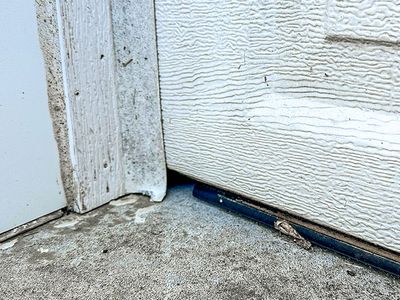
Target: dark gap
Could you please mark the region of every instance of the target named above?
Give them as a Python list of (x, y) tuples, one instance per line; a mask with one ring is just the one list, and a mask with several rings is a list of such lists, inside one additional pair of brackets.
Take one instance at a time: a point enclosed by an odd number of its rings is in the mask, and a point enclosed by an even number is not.
[(168, 169), (167, 170), (167, 184), (169, 188), (181, 185), (194, 184), (195, 182), (194, 180), (178, 172)]

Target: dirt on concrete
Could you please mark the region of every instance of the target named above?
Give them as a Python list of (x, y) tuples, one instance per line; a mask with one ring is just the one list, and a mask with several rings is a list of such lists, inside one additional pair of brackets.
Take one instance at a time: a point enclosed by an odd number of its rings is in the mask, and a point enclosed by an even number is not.
[(315, 247), (310, 251), (300, 248), (288, 237), (278, 232), (206, 204), (192, 197), (192, 185), (172, 187), (164, 203), (151, 203), (143, 196), (129, 196), (84, 215), (71, 214), (0, 245), (0, 299), (203, 299), (395, 299), (400, 300), (400, 279), (354, 262), (325, 250)]

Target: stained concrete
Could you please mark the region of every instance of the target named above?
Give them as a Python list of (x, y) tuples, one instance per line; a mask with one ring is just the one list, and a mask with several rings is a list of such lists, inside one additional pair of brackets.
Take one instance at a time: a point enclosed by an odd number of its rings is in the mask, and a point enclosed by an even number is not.
[(358, 264), (328, 251), (317, 248), (307, 251), (299, 247), (288, 238), (277, 232), (204, 203), (191, 196), (192, 185), (171, 188), (164, 203), (150, 203), (146, 197), (131, 196), (83, 215), (71, 214), (28, 233), (14, 241), (1, 245), (0, 256), (0, 299), (231, 299), (400, 299), (400, 279)]

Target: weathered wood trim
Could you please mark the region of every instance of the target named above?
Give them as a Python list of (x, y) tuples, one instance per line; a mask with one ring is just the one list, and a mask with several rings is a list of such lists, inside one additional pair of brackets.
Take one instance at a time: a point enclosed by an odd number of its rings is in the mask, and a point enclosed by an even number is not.
[(164, 154), (161, 121), (161, 114), (158, 79), (158, 69), (154, 9), (154, 0), (111, 0), (114, 44), (116, 57), (116, 67), (118, 110), (120, 125), (122, 150), (126, 193), (142, 193), (150, 196), (154, 202), (162, 200), (166, 192), (166, 168)]
[(78, 189), (75, 201), (75, 210), (85, 212), (120, 196), (124, 194), (124, 180), (121, 156), (121, 143), (118, 119), (116, 94), (115, 89), (115, 72), (112, 27), (109, 1), (87, 1), (70, 0), (59, 2), (61, 22), (63, 29), (63, 39), (65, 50), (64, 56), (67, 97), (70, 120), (72, 147), (71, 157), (74, 170), (73, 178)]
[(106, 1), (48, 0), (38, 0), (36, 5), (42, 50), (46, 61), (49, 101), (54, 130), (59, 149), (64, 188), (68, 203), (76, 211), (82, 213), (128, 193), (140, 193), (150, 195), (153, 201), (162, 201), (166, 191), (166, 170), (163, 145), (158, 80), (157, 55), (155, 35), (154, 5), (152, 1), (144, 0), (140, 3), (121, 0)]

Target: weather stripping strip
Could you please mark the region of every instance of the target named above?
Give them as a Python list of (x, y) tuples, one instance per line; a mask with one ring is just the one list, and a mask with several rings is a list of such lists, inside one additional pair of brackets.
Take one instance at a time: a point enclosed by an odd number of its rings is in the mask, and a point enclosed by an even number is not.
[(217, 206), (254, 220), (270, 227), (276, 226), (276, 221), (283, 220), (287, 220), (297, 233), (314, 245), (329, 249), (359, 262), (379, 269), (400, 277), (400, 256), (396, 253), (345, 234), (300, 218), (279, 210), (251, 200), (199, 183), (197, 183), (193, 191), (193, 195), (197, 198)]

